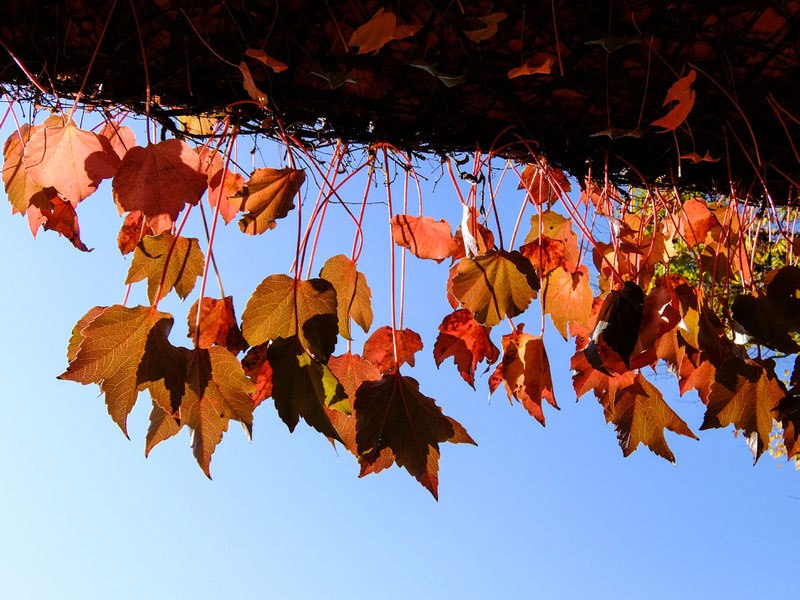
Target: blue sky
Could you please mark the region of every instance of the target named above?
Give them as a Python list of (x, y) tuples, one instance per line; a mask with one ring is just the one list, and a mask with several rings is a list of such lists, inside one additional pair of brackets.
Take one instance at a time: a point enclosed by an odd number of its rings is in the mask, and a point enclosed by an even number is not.
[[(79, 207), (83, 241), (95, 251), (83, 255), (55, 233), (42, 231), (34, 241), (23, 218), (10, 215), (10, 205), (0, 219), (4, 288), (0, 303), (6, 337), (3, 355), (0, 430), (0, 599), (102, 599), (254, 597), (259, 598), (620, 598), (743, 598), (770, 591), (782, 594), (786, 575), (796, 572), (800, 473), (765, 456), (754, 468), (748, 446), (730, 430), (698, 431), (704, 409), (694, 393), (679, 399), (675, 380), (666, 373), (646, 374), (702, 441), (666, 434), (678, 462), (675, 467), (642, 448), (625, 460), (599, 405), (589, 394), (576, 404), (569, 371), (571, 348), (548, 322), (546, 338), (560, 412), (546, 406), (547, 428), (543, 428), (518, 405), (509, 405), (501, 388), (488, 403), (487, 375), (478, 379), (476, 392), (461, 380), (450, 358), (437, 371), (431, 354), (439, 322), (450, 310), (443, 295), (448, 265), (408, 257), (405, 325), (421, 334), (425, 344), (415, 367), (402, 370), (420, 381), (422, 390), (465, 426), (479, 446), (443, 445), (438, 503), (407, 473), (396, 468), (359, 479), (356, 460), (302, 423), (291, 435), (268, 400), (257, 409), (252, 443), (234, 422), (213, 457), (210, 482), (193, 461), (186, 430), (143, 457), (149, 400), (144, 393), (129, 420), (130, 442), (109, 418), (97, 387), (55, 380), (66, 366), (66, 346), (72, 326), (92, 306), (120, 303), (129, 261), (115, 247), (120, 221), (107, 181)], [(290, 269), (296, 232), (296, 212), (274, 230), (256, 237), (243, 236), (234, 222), (221, 230), (214, 249), (226, 289), (240, 316), (250, 294), (264, 277)], [(372, 287), (376, 327), (389, 324), (388, 233), (386, 206), (368, 206), (367, 238), (360, 265)], [(446, 178), (433, 189), (440, 165), (435, 161), (423, 168), (425, 213), (458, 224), (462, 210)], [(313, 274), (317, 274), (328, 255), (351, 251), (353, 229), (339, 207), (330, 206)], [(173, 295), (159, 306), (175, 315), (172, 342), (187, 345), (186, 316), (196, 294), (181, 305)], [(523, 194), (506, 182), (501, 195), (501, 215), (512, 229)], [(342, 192), (348, 200), (361, 201), (363, 178)], [(264, 164), (277, 167), (278, 151), (262, 142)], [(145, 284), (135, 285), (129, 304), (146, 303)], [(539, 314), (535, 306), (526, 318), (528, 332), (538, 333)], [(201, 237), (199, 221), (191, 218), (184, 234)], [(509, 327), (500, 324), (492, 334), (497, 346)], [(371, 201), (385, 199), (381, 185), (372, 191)], [(306, 201), (313, 204), (315, 189), (309, 188)], [(208, 294), (220, 295), (210, 280)]]

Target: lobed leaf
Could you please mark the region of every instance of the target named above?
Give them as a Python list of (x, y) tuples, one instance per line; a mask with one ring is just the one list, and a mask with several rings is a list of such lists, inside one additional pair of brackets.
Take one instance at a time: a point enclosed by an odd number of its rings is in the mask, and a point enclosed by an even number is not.
[(328, 259), (320, 272), (320, 277), (330, 282), (336, 291), (339, 334), (347, 340), (351, 340), (350, 323), (351, 318), (367, 333), (371, 327), (373, 316), (371, 305), (371, 292), (364, 275), (356, 270), (356, 263), (340, 253)]
[(300, 189), (305, 180), (305, 172), (301, 169), (294, 169), (288, 167), (281, 169), (264, 168), (256, 170), (240, 192), (230, 197), (240, 203), (240, 209), (248, 212), (240, 218), (239, 224), (240, 228), (244, 233), (251, 235), (260, 234), (276, 226), (276, 219), (283, 218), (294, 208), (293, 199)]
[(137, 243), (125, 283), (129, 284), (147, 279), (148, 299), (154, 305), (167, 295), (173, 288), (181, 299), (185, 299), (193, 289), (197, 278), (203, 274), (204, 258), (197, 239), (193, 238), (175, 237), (166, 231), (155, 236), (145, 236)]

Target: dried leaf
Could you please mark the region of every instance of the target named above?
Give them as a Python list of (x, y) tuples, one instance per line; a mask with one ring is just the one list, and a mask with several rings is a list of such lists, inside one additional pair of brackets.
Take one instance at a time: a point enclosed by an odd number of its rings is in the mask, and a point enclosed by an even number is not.
[(514, 68), (508, 71), (508, 78), (511, 79), (522, 76), (540, 74), (549, 75), (551, 71), (553, 63), (552, 57), (548, 57), (543, 60), (532, 59), (528, 59), (522, 66)]
[(299, 191), (305, 180), (305, 172), (301, 169), (286, 168), (274, 169), (270, 168), (256, 169), (242, 191), (232, 197), (240, 202), (241, 210), (248, 211), (239, 221), (240, 230), (251, 235), (259, 234), (275, 227), (275, 220), (286, 216), (290, 210), (294, 208), (293, 198)]
[(272, 369), (268, 361), (267, 353), (270, 342), (267, 342), (250, 348), (242, 360), (242, 366), (246, 375), (255, 386), (255, 391), (250, 395), (254, 410), (262, 401), (268, 398), (272, 395)]
[(240, 62), (239, 69), (243, 78), (243, 87), (250, 97), (262, 109), (267, 108), (269, 101), (268, 96), (261, 90), (256, 85), (249, 68), (245, 62)]
[(474, 30), (464, 31), (464, 34), (474, 42), (477, 43), (490, 39), (498, 32), (498, 23), (504, 20), (508, 15), (505, 13), (498, 12), (477, 18), (484, 23), (484, 27)]
[(117, 243), (120, 250), (123, 255), (129, 254), (134, 251), (141, 238), (145, 236), (152, 236), (153, 232), (151, 228), (144, 223), (143, 214), (139, 211), (135, 211), (126, 214), (123, 224), (118, 234)]
[(260, 61), (264, 64), (272, 69), (275, 73), (279, 73), (289, 68), (286, 64), (266, 54), (263, 50), (253, 49), (247, 49), (245, 54)]

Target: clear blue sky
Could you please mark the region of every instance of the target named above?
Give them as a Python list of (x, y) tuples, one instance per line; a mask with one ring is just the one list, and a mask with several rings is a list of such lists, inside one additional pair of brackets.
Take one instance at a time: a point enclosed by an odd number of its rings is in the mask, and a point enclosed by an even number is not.
[[(694, 394), (679, 399), (675, 380), (665, 372), (652, 378), (702, 441), (666, 434), (678, 461), (675, 467), (642, 448), (625, 460), (599, 405), (589, 394), (576, 404), (569, 371), (571, 348), (548, 323), (547, 343), (560, 413), (546, 406), (547, 428), (543, 428), (518, 405), (510, 406), (501, 390), (487, 403), (487, 375), (479, 379), (476, 392), (462, 381), (450, 359), (437, 371), (431, 354), (439, 322), (450, 310), (443, 295), (448, 266), (409, 257), (405, 325), (420, 333), (425, 344), (415, 368), (402, 369), (469, 430), (479, 447), (443, 444), (438, 504), (409, 474), (396, 468), (359, 480), (356, 460), (302, 423), (291, 435), (268, 399), (256, 412), (252, 443), (234, 422), (213, 457), (210, 482), (194, 462), (185, 430), (144, 457), (149, 400), (144, 393), (129, 420), (130, 442), (109, 418), (97, 387), (55, 380), (66, 367), (66, 346), (72, 326), (92, 306), (120, 303), (129, 262), (116, 249), (116, 231), (121, 223), (107, 181), (79, 207), (83, 241), (95, 251), (83, 255), (55, 233), (42, 231), (34, 242), (25, 221), (5, 207), (0, 222), (3, 287), (0, 304), (5, 333), (0, 400), (0, 596), (3, 600), (189, 598), (618, 598), (749, 598), (757, 594), (785, 595), (786, 578), (796, 573), (800, 474), (765, 455), (755, 468), (747, 445), (730, 430), (698, 431), (704, 409)], [(275, 230), (253, 238), (241, 234), (234, 222), (222, 230), (215, 247), (226, 293), (234, 296), (238, 316), (256, 285), (266, 276), (289, 270), (294, 244), (296, 212)], [(374, 292), (375, 327), (389, 324), (387, 207), (369, 206), (366, 247), (360, 264)], [(331, 206), (314, 275), (329, 255), (350, 251), (353, 231), (337, 206)], [(425, 184), (425, 213), (458, 224), (461, 209), (446, 179), (433, 191)], [(175, 314), (172, 342), (186, 345), (186, 315), (195, 297), (181, 305), (173, 296), (159, 306)], [(523, 196), (506, 182), (502, 196), (501, 213), (512, 225)], [(144, 283), (136, 285), (129, 304), (146, 303)], [(539, 313), (535, 306), (527, 317), (528, 330), (538, 333)], [(360, 201), (364, 179), (347, 190), (347, 200)], [(276, 152), (263, 145), (266, 163), (276, 166)], [(508, 330), (503, 324), (492, 333), (496, 345)], [(434, 182), (438, 174), (429, 167), (420, 171)], [(371, 198), (382, 201), (385, 191), (379, 186)], [(199, 233), (198, 221), (190, 220), (191, 236)], [(208, 293), (219, 296), (212, 281)]]

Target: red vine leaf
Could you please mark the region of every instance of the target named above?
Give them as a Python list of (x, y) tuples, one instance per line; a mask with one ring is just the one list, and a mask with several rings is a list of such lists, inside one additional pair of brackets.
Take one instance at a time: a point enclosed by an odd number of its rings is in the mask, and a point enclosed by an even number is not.
[(331, 283), (323, 279), (312, 279), (305, 281), (297, 281), (283, 274), (275, 274), (264, 279), (251, 296), (242, 315), (242, 333), (249, 344), (253, 346), (278, 338), (298, 337), (302, 345), (321, 361), (326, 362), (335, 348), (338, 330), (336, 291)]
[(281, 169), (268, 168), (256, 169), (242, 191), (231, 197), (240, 202), (240, 210), (248, 211), (239, 221), (240, 230), (251, 235), (260, 234), (276, 226), (275, 220), (286, 216), (290, 210), (294, 208), (293, 198), (299, 191), (305, 180), (305, 172), (301, 169), (294, 169), (288, 167)]
[(276, 74), (288, 69), (288, 66), (284, 63), (266, 54), (263, 50), (253, 49), (247, 49), (245, 54), (260, 61), (264, 64), (272, 69)]
[(709, 231), (713, 228), (718, 226), (717, 220), (704, 201), (700, 199), (690, 199), (683, 204), (679, 223), (679, 232), (690, 247), (704, 242)]
[(141, 211), (147, 223), (156, 234), (168, 231), (186, 204), (196, 205), (207, 188), (207, 179), (201, 165), (199, 156), (183, 140), (169, 139), (146, 147), (133, 147), (125, 154), (112, 182), (113, 195), (120, 212)]
[(563, 194), (571, 191), (571, 185), (565, 174), (561, 170), (537, 164), (528, 164), (520, 175), (520, 182), (517, 189), (526, 189), (528, 199), (533, 205), (540, 206), (546, 203), (551, 204)]
[(415, 217), (410, 215), (400, 214), (393, 217), (391, 223), (392, 233), (395, 243), (410, 250), (416, 257), (424, 259), (432, 259), (439, 262), (451, 256), (457, 249), (449, 224), (444, 219), (437, 221), (430, 217)]
[(145, 456), (147, 457), (155, 446), (165, 440), (178, 434), (181, 428), (181, 426), (179, 418), (162, 409), (155, 401), (153, 401), (149, 421), (148, 430), (146, 435)]
[[(328, 366), (342, 386), (352, 405), (355, 399), (358, 388), (366, 381), (375, 381), (381, 379), (381, 373), (373, 364), (357, 354), (347, 353), (340, 356), (332, 356), (329, 361)], [(326, 408), (326, 412), (340, 435), (346, 449), (358, 458), (358, 454), (356, 442), (356, 431), (357, 415), (355, 409), (348, 415), (338, 410)], [(362, 471), (361, 476), (365, 475)]]
[(359, 46), (358, 55), (377, 51), (390, 41), (402, 39), (413, 35), (420, 29), (420, 25), (398, 25), (396, 15), (390, 12), (384, 12), (384, 8), (380, 8), (369, 21), (356, 29), (351, 36), (348, 42), (348, 46)]
[(756, 462), (768, 446), (773, 419), (772, 412), (784, 396), (784, 390), (774, 374), (774, 362), (766, 360), (763, 365), (751, 360), (731, 356), (716, 371), (716, 376), (709, 395), (706, 413), (700, 429), (720, 428), (733, 424), (736, 429), (743, 431)]
[(554, 324), (564, 339), (568, 339), (568, 322), (573, 321), (584, 327), (588, 327), (592, 308), (593, 296), (590, 284), (590, 277), (587, 267), (581, 265), (573, 274), (562, 267), (558, 267), (547, 276), (542, 292), (543, 304), (543, 312), (550, 315)]
[(453, 280), (452, 287), (453, 295), (474, 314), (476, 321), (490, 327), (495, 325), (507, 317), (514, 317), (525, 311), (539, 288), (539, 282), (531, 264), (523, 255), (516, 251), (492, 251), (472, 259), (464, 257), (459, 261), (457, 274)]
[(565, 256), (566, 246), (563, 241), (551, 239), (545, 236), (542, 236), (520, 247), (520, 253), (528, 259), (537, 271), (540, 276), (545, 276), (555, 269), (566, 265)]
[(437, 338), (433, 353), (438, 368), (444, 360), (452, 356), (462, 378), (474, 388), (475, 370), (479, 361), (486, 360), (489, 365), (493, 364), (499, 357), (499, 350), (491, 341), (489, 335), (490, 329), (475, 321), (471, 312), (466, 309), (460, 309), (450, 314), (445, 317), (439, 327), (440, 334)]
[(684, 421), (667, 405), (658, 389), (643, 377), (641, 373), (637, 373), (632, 384), (619, 390), (614, 401), (610, 402), (602, 400), (606, 421), (614, 424), (620, 446), (625, 457), (629, 456), (642, 442), (653, 452), (675, 464), (675, 458), (664, 437), (664, 429), (695, 439), (697, 438)]
[(570, 366), (574, 373), (572, 378), (574, 390), (578, 399), (590, 391), (600, 400), (602, 405), (613, 404), (616, 400), (617, 391), (633, 384), (635, 375), (635, 371), (627, 371), (623, 373), (607, 375), (591, 366), (586, 358), (584, 351), (580, 350), (571, 358)]
[[(378, 329), (365, 341), (362, 354), (364, 358), (377, 367), (381, 374), (395, 373), (406, 361), (411, 367), (415, 365), (414, 354), (423, 348), (423, 344), (419, 334), (409, 329), (395, 330), (395, 337), (393, 342), (392, 328), (387, 325)], [(396, 362), (394, 350), (396, 344), (397, 360)]]
[(142, 237), (153, 235), (152, 229), (144, 223), (143, 217), (141, 211), (135, 211), (126, 214), (123, 224), (118, 234), (117, 243), (120, 250), (123, 255), (133, 252)]
[(268, 360), (272, 369), (272, 395), (279, 415), (292, 433), (301, 417), (312, 427), (327, 437), (343, 442), (341, 437), (331, 422), (326, 412), (326, 408), (342, 411), (346, 413), (350, 413), (350, 404), (342, 386), (327, 366), (310, 356), (303, 348), (297, 336), (286, 339), (280, 338), (273, 340), (267, 351)]
[(247, 377), (252, 381), (255, 386), (255, 390), (251, 395), (254, 410), (262, 401), (268, 398), (272, 395), (272, 369), (268, 361), (267, 354), (269, 342), (267, 342), (250, 348), (242, 360), (242, 366)]
[(547, 57), (543, 60), (539, 60), (535, 58), (529, 59), (521, 66), (512, 69), (508, 71), (508, 78), (511, 79), (522, 76), (540, 74), (549, 75), (551, 71), (553, 63), (552, 57)]
[[(14, 211), (25, 215), (30, 205), (47, 208), (53, 199), (57, 197), (57, 191), (52, 187), (44, 188), (33, 181), (23, 167), (23, 157), (25, 145), (33, 134), (45, 125), (41, 125), (32, 127), (24, 123), (18, 131), (14, 131), (7, 139), (4, 145), (4, 162), (2, 170), (2, 178), (8, 199), (12, 206)], [(41, 223), (32, 228), (34, 235)]]
[(696, 78), (696, 71), (692, 69), (687, 75), (681, 78), (671, 86), (662, 105), (664, 106), (673, 102), (678, 102), (667, 115), (651, 123), (651, 126), (658, 126), (663, 128), (662, 132), (671, 131), (675, 129), (683, 123), (691, 111), (694, 105), (696, 93), (691, 87)]
[(464, 33), (469, 39), (476, 43), (490, 39), (498, 32), (498, 23), (504, 20), (508, 15), (505, 13), (498, 12), (477, 18), (484, 23), (484, 27), (476, 30), (465, 30)]
[(136, 144), (135, 135), (133, 131), (126, 126), (122, 126), (108, 120), (102, 128), (98, 135), (108, 140), (109, 144), (116, 155), (121, 160), (129, 149), (133, 148)]
[(22, 161), (26, 172), (34, 182), (44, 188), (53, 187), (66, 199), (75, 205), (94, 192), (102, 179), (113, 177), (120, 161), (107, 139), (92, 132), (79, 129), (73, 122), (47, 125), (36, 130), (26, 145)]
[(243, 78), (243, 87), (253, 101), (254, 100), (259, 107), (263, 109), (267, 107), (269, 103), (268, 96), (261, 90), (256, 85), (249, 68), (245, 62), (240, 62), (239, 69)]
[(631, 281), (626, 281), (621, 290), (609, 292), (600, 310), (597, 322), (591, 334), (591, 340), (585, 351), (589, 363), (596, 369), (608, 374), (604, 364), (607, 360), (603, 352), (602, 346), (606, 346), (618, 354), (627, 367), (630, 368), (630, 357), (637, 342), (642, 318), (644, 295), (640, 287)]
[[(485, 254), (494, 247), (494, 236), (491, 230), (478, 222), (478, 218), (477, 211), (473, 208), (466, 205), (464, 207), (462, 223), (456, 229), (454, 240), (456, 248), (450, 259), (454, 261), (467, 256), (467, 244), (470, 250), (469, 254), (470, 258)], [(466, 236), (463, 234), (466, 230)]]
[[(220, 153), (204, 148), (199, 151), (202, 166), (207, 174), (208, 182), (208, 198), (211, 208), (216, 207), (218, 199), (221, 200), (220, 213), (227, 225), (239, 212), (242, 201), (239, 195), (246, 183), (242, 175), (225, 169), (225, 161)], [(226, 175), (223, 181), (223, 173)]]
[(245, 350), (248, 346), (239, 329), (235, 314), (232, 297), (228, 296), (223, 299), (203, 298), (199, 322), (199, 336), (196, 328), (199, 299), (193, 304), (188, 317), (189, 338), (195, 341), (195, 348), (207, 348), (213, 345), (219, 345), (226, 348), (235, 355)]
[(506, 392), (510, 401), (515, 398), (524, 406), (528, 413), (544, 426), (545, 420), (541, 400), (545, 400), (555, 408), (559, 409), (554, 396), (549, 362), (542, 338), (523, 333), (524, 324), (520, 324), (515, 331), (502, 337), (503, 359), (489, 379), (490, 394), (494, 392), (502, 381), (505, 385)]
[(357, 389), (354, 407), (358, 416), (356, 439), (358, 453), (363, 464), (370, 465), (388, 457), (383, 449), (389, 449), (396, 465), (404, 468), (422, 484), (434, 497), (438, 499), (438, 478), (439, 444), (448, 441), (474, 443), (460, 426), (458, 435), (452, 421), (444, 415), (433, 399), (421, 394), (417, 380), (396, 373), (386, 374), (378, 381), (366, 381)]
[[(173, 288), (181, 299), (185, 299), (193, 289), (197, 278), (203, 274), (204, 257), (196, 238), (173, 237), (168, 231), (155, 236), (145, 236), (137, 243), (125, 283), (129, 284), (147, 279), (148, 297), (151, 304), (155, 304), (167, 295)], [(160, 288), (160, 294), (156, 297)]]
[[(542, 230), (541, 235), (550, 239), (562, 241), (565, 245), (565, 249), (564, 256), (566, 261), (577, 265), (579, 262), (579, 250), (577, 241), (577, 237), (572, 228), (570, 220), (555, 212), (548, 210), (542, 213), (541, 222), (541, 226)], [(525, 239), (525, 245), (539, 238), (540, 218), (538, 214), (534, 214), (531, 220), (531, 228)]]
[(84, 252), (88, 252), (91, 250), (80, 240), (80, 232), (76, 212), (73, 204), (58, 197), (51, 199), (51, 208), (42, 210), (41, 213), (45, 220), (43, 224), (45, 230), (52, 230), (57, 232), (67, 238), (75, 248)]
[(373, 317), (371, 305), (371, 291), (367, 284), (365, 275), (357, 271), (355, 262), (349, 259), (344, 254), (339, 254), (328, 259), (320, 272), (320, 277), (330, 282), (336, 290), (339, 334), (346, 339), (351, 341), (350, 322), (351, 317), (367, 334), (372, 323)]
[(791, 459), (800, 453), (800, 439), (798, 435), (800, 432), (800, 387), (796, 384), (779, 402), (773, 411), (783, 430), (783, 439), (787, 455), (787, 459)]

